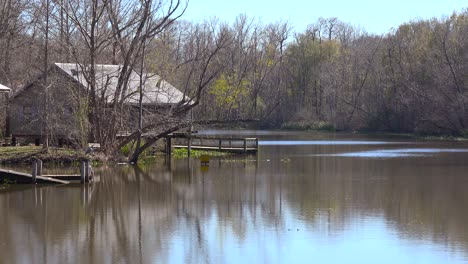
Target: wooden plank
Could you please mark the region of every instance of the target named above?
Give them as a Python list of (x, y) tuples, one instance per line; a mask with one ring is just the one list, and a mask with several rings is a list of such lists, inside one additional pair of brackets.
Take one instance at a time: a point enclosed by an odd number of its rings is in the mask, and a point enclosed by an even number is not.
[[(7, 180), (20, 184), (28, 184), (32, 182), (32, 178), (33, 178), (31, 174), (23, 173), (10, 170), (8, 170), (0, 169), (0, 179), (3, 180)], [(44, 176), (36, 176), (36, 183), (41, 184), (68, 184), (69, 182)]]
[[(194, 150), (207, 150), (226, 151), (243, 152), (245, 151), (250, 152), (257, 151), (257, 149), (255, 148), (245, 148), (245, 149), (242, 147), (222, 147), (220, 150), (219, 147), (207, 146), (191, 146), (191, 149)], [(172, 147), (177, 148), (187, 148), (187, 146), (179, 145), (175, 145)]]
[(224, 141), (224, 140), (241, 141), (246, 140), (250, 141), (254, 141), (258, 138), (253, 138), (233, 137), (228, 137), (210, 136), (198, 135), (194, 134), (186, 133), (184, 134), (178, 134), (176, 135), (172, 134), (167, 136), (167, 137), (174, 138), (187, 138), (189, 137), (193, 139), (199, 139), (214, 140), (218, 140), (220, 139)]
[[(219, 147), (217, 146), (202, 146), (192, 145), (191, 147), (192, 149), (197, 148), (204, 148), (208, 149), (219, 150)], [(220, 149), (222, 150), (227, 149), (244, 150), (244, 148), (243, 146), (237, 147), (226, 147), (224, 146)], [(173, 148), (187, 148), (187, 146), (185, 145), (173, 145)], [(251, 150), (255, 150), (258, 148), (252, 147), (248, 147), (246, 149)]]
[[(37, 176), (38, 183), (53, 184), (67, 184), (70, 182), (66, 181), (43, 176)], [(39, 181), (40, 179), (40, 183)]]
[(71, 177), (78, 177), (76, 178), (82, 177), (78, 174), (74, 174), (70, 175), (43, 175), (43, 177), (56, 178), (57, 178), (64, 177), (62, 178)]
[[(201, 145), (195, 144), (191, 144), (191, 147), (209, 147), (218, 149), (231, 148), (235, 148), (244, 149), (244, 147), (252, 149), (259, 149), (254, 145), (256, 144), (247, 144), (245, 145), (241, 142), (238, 143), (240, 144), (231, 144), (233, 145), (226, 144), (226, 145), (212, 144)], [(187, 147), (189, 146), (182, 142), (178, 142), (180, 143), (172, 146), (175, 147), (182, 148), (180, 147), (189, 148)]]
[[(248, 152), (250, 153), (258, 151), (258, 138), (247, 138), (229, 137), (207, 136), (193, 134), (191, 133), (184, 132), (182, 133), (174, 133), (168, 136), (167, 139), (171, 139), (172, 138), (186, 140), (186, 142), (179, 142), (180, 145), (173, 144), (173, 148), (186, 148), (189, 152), (191, 149), (202, 150), (215, 150), (220, 151), (245, 153)], [(223, 146), (222, 141), (228, 141), (227, 146)], [(194, 140), (198, 139), (198, 141)]]
[(86, 165), (84, 161), (82, 161), (80, 165), (80, 181), (82, 184), (85, 183), (86, 173), (86, 167), (85, 167)]
[(190, 138), (188, 138), (188, 143), (187, 141), (188, 145), (187, 150), (187, 155), (189, 159), (191, 156), (191, 151), (192, 147), (191, 149), (192, 143), (192, 139)]
[(38, 176), (42, 176), (43, 170), (43, 164), (42, 160), (38, 159), (37, 162), (37, 174)]
[(36, 183), (37, 181), (37, 160), (33, 160), (32, 165), (31, 183)]
[(51, 179), (56, 179), (68, 182), (72, 182), (81, 183), (81, 175), (77, 175), (79, 174), (75, 175), (46, 175), (43, 177), (53, 178)]

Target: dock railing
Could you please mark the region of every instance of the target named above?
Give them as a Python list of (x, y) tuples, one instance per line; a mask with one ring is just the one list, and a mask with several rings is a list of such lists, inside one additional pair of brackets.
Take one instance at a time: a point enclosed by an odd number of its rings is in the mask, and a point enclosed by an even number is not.
[(171, 148), (186, 148), (189, 150), (193, 149), (202, 150), (210, 150), (231, 152), (240, 153), (256, 153), (258, 150), (258, 138), (225, 137), (208, 136), (204, 135), (199, 135), (187, 133), (175, 133), (166, 137), (166, 153), (170, 153)]
[(88, 183), (93, 180), (94, 173), (91, 164), (89, 160), (82, 160), (80, 166), (80, 175), (43, 175), (43, 161), (40, 159), (34, 159), (32, 162), (31, 183), (36, 183), (38, 175), (44, 179), (57, 179), (65, 181), (76, 181), (79, 179), (80, 183)]

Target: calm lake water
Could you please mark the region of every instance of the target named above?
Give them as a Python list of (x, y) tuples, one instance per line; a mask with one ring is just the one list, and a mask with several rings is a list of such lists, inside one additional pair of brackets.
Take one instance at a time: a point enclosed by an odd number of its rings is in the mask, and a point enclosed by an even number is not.
[[(208, 167), (201, 167), (199, 160), (173, 160), (170, 167), (162, 162), (134, 167), (127, 165), (104, 166), (95, 169), (100, 181), (85, 186), (69, 185), (52, 187), (14, 186), (0, 186), (0, 263), (300, 263), (468, 263), (468, 142), (417, 141), (401, 138), (364, 137), (356, 135), (280, 132), (231, 131), (221, 133), (260, 137), (260, 150), (258, 156), (212, 159)], [(208, 131), (207, 134), (219, 134), (221, 131)], [(63, 170), (46, 168), (45, 172)], [(64, 168), (70, 173), (78, 168)]]

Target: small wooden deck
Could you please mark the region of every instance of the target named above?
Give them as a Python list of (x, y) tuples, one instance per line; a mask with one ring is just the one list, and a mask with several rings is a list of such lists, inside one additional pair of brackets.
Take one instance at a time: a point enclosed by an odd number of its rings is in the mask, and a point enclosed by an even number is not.
[[(193, 150), (198, 150), (217, 151), (225, 152), (240, 153), (255, 153), (257, 152), (257, 148), (245, 148), (245, 149), (241, 147), (222, 147), (221, 149), (217, 147), (203, 146), (192, 145), (191, 148)], [(173, 148), (186, 148), (189, 146), (183, 145), (174, 145)]]
[(10, 170), (0, 169), (0, 183), (17, 184), (58, 184), (81, 183), (85, 183), (89, 182), (93, 180), (93, 172), (91, 166), (89, 165), (89, 161), (83, 161), (80, 168), (80, 175), (42, 175), (42, 160), (34, 160), (32, 167), (32, 174)]
[[(6, 170), (0, 169), (0, 179), (3, 183), (22, 184), (29, 184), (33, 182), (33, 179), (32, 174), (23, 173), (10, 170)], [(36, 176), (36, 183), (41, 184), (67, 184), (70, 182), (50, 177), (46, 175), (43, 176)]]
[(196, 150), (203, 150), (227, 152), (235, 153), (256, 154), (258, 151), (258, 138), (250, 138), (228, 137), (222, 137), (203, 135), (199, 135), (192, 133), (188, 132), (186, 133), (174, 133), (169, 135), (166, 139), (166, 152), (169, 156), (173, 148), (185, 148), (189, 151), (193, 149)]

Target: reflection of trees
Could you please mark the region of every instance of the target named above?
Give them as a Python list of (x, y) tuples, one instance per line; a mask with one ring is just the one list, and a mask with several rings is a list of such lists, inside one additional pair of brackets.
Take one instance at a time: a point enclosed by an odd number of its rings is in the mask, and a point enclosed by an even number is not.
[[(8, 217), (0, 219), (1, 241), (8, 241), (6, 245), (0, 245), (0, 251), (5, 259), (14, 262), (43, 263), (66, 263), (72, 261), (84, 263), (147, 263), (156, 260), (164, 263), (168, 261), (168, 248), (182, 242), (186, 260), (205, 260), (211, 258), (209, 246), (210, 234), (210, 219), (216, 218), (217, 227), (215, 231), (225, 237), (232, 232), (242, 241), (251, 227), (260, 227), (265, 225), (260, 219), (264, 219), (277, 226), (281, 223), (280, 216), (274, 207), (274, 187), (269, 186), (266, 179), (259, 180), (255, 175), (255, 165), (236, 162), (217, 164), (210, 167), (208, 172), (201, 171), (198, 162), (189, 168), (185, 161), (175, 163), (170, 172), (162, 166), (151, 166), (138, 168), (129, 166), (99, 168), (95, 174), (103, 175), (98, 182), (86, 186), (76, 185), (31, 189), (21, 192), (12, 192), (0, 196), (0, 210), (9, 212)], [(183, 241), (174, 241), (175, 237)], [(29, 238), (26, 243), (22, 240)]]
[[(96, 173), (102, 176), (99, 181), (86, 186), (72, 185), (29, 189), (0, 195), (0, 210), (6, 216), (0, 218), (0, 250), (2, 261), (18, 263), (128, 263), (169, 262), (175, 249), (182, 250), (182, 262), (215, 262), (213, 246), (221, 249), (230, 238), (243, 245), (254, 235), (271, 229), (277, 235), (295, 226), (287, 226), (286, 215), (301, 219), (310, 230), (325, 220), (328, 234), (340, 234), (356, 220), (365, 217), (384, 217), (390, 227), (395, 229), (403, 238), (431, 240), (448, 246), (448, 240), (468, 248), (467, 233), (464, 227), (468, 219), (468, 212), (459, 208), (466, 208), (468, 196), (464, 191), (464, 167), (424, 166), (424, 159), (376, 161), (357, 159), (341, 159), (330, 157), (295, 157), (289, 162), (272, 161), (256, 163), (248, 160), (212, 162), (208, 170), (202, 169), (197, 161), (190, 166), (184, 160), (173, 163), (170, 170), (159, 164), (136, 168), (131, 166), (101, 167)], [(291, 152), (283, 146), (275, 153), (282, 157)], [(315, 152), (323, 151), (322, 146), (317, 146)]]
[(464, 189), (466, 183), (465, 168), (458, 166), (447, 166), (447, 163), (456, 164), (463, 164), (450, 157), (441, 155), (437, 164), (427, 164), (427, 159), (406, 159), (374, 160), (328, 157), (310, 157), (294, 160), (288, 167), (287, 173), (289, 180), (285, 187), (288, 191), (287, 198), (289, 207), (293, 208), (306, 219), (306, 223), (311, 226), (324, 218), (328, 223), (328, 231), (332, 233), (341, 233), (354, 220), (369, 217), (384, 217), (389, 227), (396, 230), (400, 236), (407, 239), (422, 240), (430, 240), (450, 247), (456, 244), (468, 248), (468, 233), (465, 227), (468, 217), (468, 212), (460, 209), (468, 206), (468, 195)]

